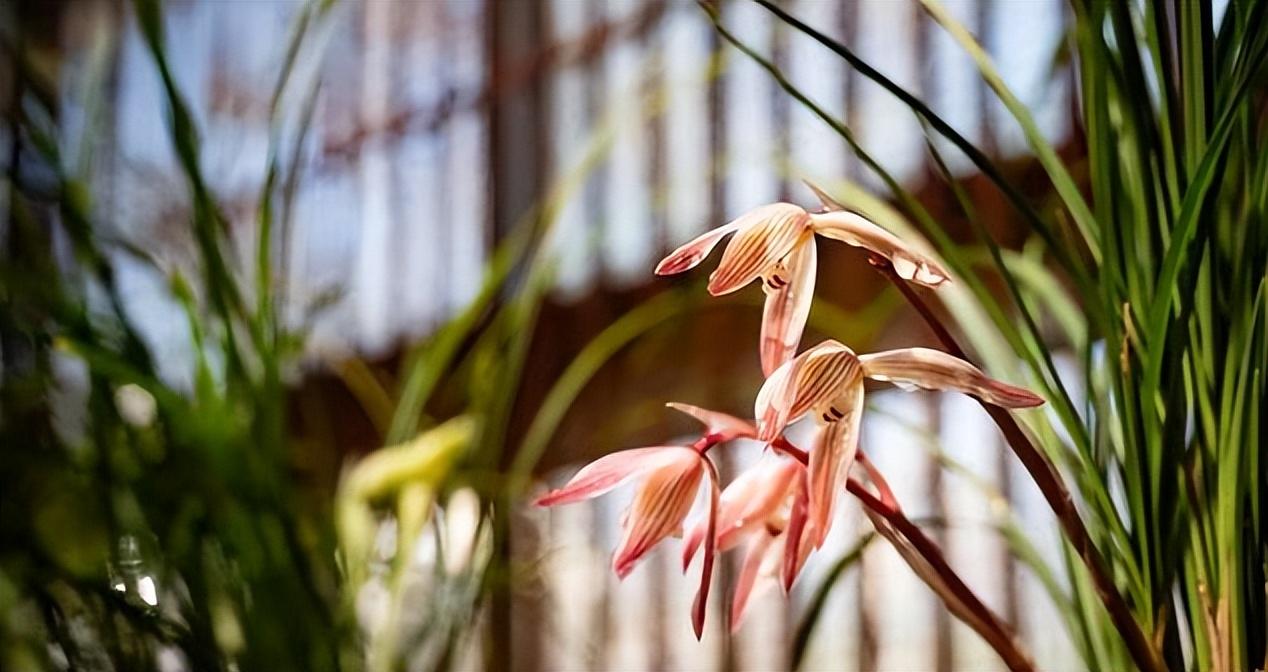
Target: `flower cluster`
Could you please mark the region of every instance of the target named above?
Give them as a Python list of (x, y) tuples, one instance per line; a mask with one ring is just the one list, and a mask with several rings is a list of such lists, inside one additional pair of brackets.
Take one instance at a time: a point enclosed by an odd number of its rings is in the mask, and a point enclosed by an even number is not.
[[(714, 296), (732, 293), (760, 278), (766, 296), (760, 337), (760, 360), (766, 380), (755, 398), (754, 422), (680, 403), (668, 406), (697, 418), (706, 429), (692, 445), (630, 449), (608, 455), (583, 468), (566, 485), (538, 499), (541, 506), (574, 502), (601, 495), (632, 479), (640, 479), (634, 502), (622, 523), (624, 536), (613, 558), (613, 570), (623, 579), (653, 546), (682, 529), (703, 483), (708, 485), (707, 513), (684, 535), (683, 568), (703, 549), (702, 578), (693, 609), (693, 624), (697, 637), (701, 635), (715, 554), (745, 545), (748, 551), (734, 589), (731, 612), (731, 630), (738, 628), (751, 594), (768, 584), (790, 589), (809, 554), (823, 544), (858, 450), (866, 378), (891, 382), (901, 387), (959, 391), (1004, 408), (1038, 407), (1044, 400), (1028, 391), (990, 378), (968, 362), (937, 350), (913, 348), (858, 355), (846, 345), (830, 339), (797, 354), (812, 300), (816, 270), (815, 234), (861, 248), (890, 266), (901, 280), (935, 288), (950, 280), (941, 266), (858, 213), (837, 208), (818, 191), (826, 207), (815, 213), (785, 202), (762, 206), (681, 246), (656, 266), (657, 275), (677, 274), (696, 267), (724, 237), (734, 233), (707, 285)], [(762, 440), (773, 450), (722, 489), (707, 450), (739, 438)], [(782, 436), (786, 428), (805, 417), (817, 425), (810, 451), (802, 451)]]

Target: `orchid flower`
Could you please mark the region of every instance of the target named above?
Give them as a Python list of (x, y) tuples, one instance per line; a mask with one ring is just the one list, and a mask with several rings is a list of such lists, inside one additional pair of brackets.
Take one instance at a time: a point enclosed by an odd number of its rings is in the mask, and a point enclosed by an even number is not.
[(669, 407), (692, 416), (706, 426), (703, 436), (690, 446), (669, 445), (623, 450), (604, 456), (584, 467), (565, 485), (542, 496), (535, 502), (539, 506), (551, 506), (582, 501), (604, 494), (633, 479), (641, 479), (630, 508), (622, 520), (623, 536), (613, 557), (612, 568), (619, 578), (624, 579), (656, 544), (679, 531), (693, 504), (706, 474), (709, 478), (710, 496), (701, 539), (706, 546), (701, 582), (693, 608), (693, 625), (697, 638), (701, 636), (715, 553), (716, 523), (720, 496), (716, 469), (704, 454), (713, 445), (742, 437), (753, 437), (756, 433), (751, 423), (729, 415), (685, 404), (669, 403)]
[(809, 349), (781, 366), (767, 378), (755, 401), (758, 440), (770, 441), (779, 436), (786, 426), (809, 414), (819, 427), (809, 461), (809, 530), (815, 547), (821, 546), (827, 534), (837, 496), (844, 484), (857, 450), (864, 398), (864, 377), (892, 382), (901, 387), (959, 391), (1003, 408), (1023, 408), (1042, 405), (1043, 399), (1028, 391), (990, 378), (971, 364), (945, 353), (925, 348), (910, 348), (859, 356), (846, 346), (834, 340), (828, 340)]
[[(795, 459), (775, 454), (767, 454), (759, 463), (741, 473), (722, 491), (717, 516), (717, 552), (725, 552), (738, 546), (744, 539), (760, 530), (783, 529), (795, 513), (799, 499), (805, 499), (805, 466)], [(685, 538), (683, 553), (684, 571), (704, 539), (705, 523), (699, 520)]]
[[(736, 477), (721, 494), (716, 521), (716, 550), (721, 553), (734, 548), (749, 539), (746, 557), (734, 591), (731, 613), (731, 630), (738, 630), (750, 597), (765, 587), (779, 583), (788, 591), (812, 549), (803, 534), (806, 518), (806, 470), (802, 463), (787, 455), (767, 454), (759, 462)], [(683, 567), (685, 571), (707, 533), (705, 521), (699, 521), (684, 542)]]
[(736, 291), (761, 277), (766, 296), (761, 330), (760, 351), (763, 373), (768, 376), (796, 353), (812, 301), (816, 269), (815, 234), (863, 248), (890, 261), (901, 278), (934, 288), (950, 277), (936, 262), (907, 245), (895, 236), (858, 213), (846, 210), (837, 210), (813, 213), (791, 203), (777, 203), (758, 207), (723, 226), (709, 231), (675, 250), (658, 264), (655, 271), (659, 275), (673, 275), (697, 266), (725, 236), (734, 233), (708, 283), (708, 290), (714, 297)]

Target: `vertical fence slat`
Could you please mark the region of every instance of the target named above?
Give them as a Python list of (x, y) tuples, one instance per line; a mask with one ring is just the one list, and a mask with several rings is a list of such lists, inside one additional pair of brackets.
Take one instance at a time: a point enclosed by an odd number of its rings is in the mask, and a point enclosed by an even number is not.
[[(377, 134), (370, 137), (363, 148), (359, 168), (359, 193), (363, 205), (358, 224), (360, 236), (356, 250), (357, 258), (356, 274), (350, 288), (350, 298), (355, 302), (362, 347), (372, 353), (381, 353), (388, 343), (389, 318), (388, 303), (382, 290), (387, 286), (385, 259), (393, 258), (390, 226), (393, 219), (391, 167), (391, 148), (382, 136)], [(364, 21), (364, 46), (361, 77), (363, 88), (360, 98), (360, 121), (366, 128), (380, 127), (387, 118), (392, 100), (390, 74), (393, 41), (390, 34), (396, 6), (390, 3), (371, 3), (362, 4)]]
[[(866, 81), (859, 84), (853, 103), (860, 114), (859, 126), (854, 129), (864, 148), (900, 182), (914, 178), (923, 165), (924, 153), (922, 132), (917, 121), (906, 106), (876, 84)], [(916, 40), (916, 22), (908, 4), (879, 0), (870, 0), (858, 3), (856, 50), (860, 57), (900, 85), (910, 89), (918, 88), (918, 64), (911, 46)], [(864, 173), (865, 184), (874, 186), (879, 193), (887, 193), (883, 183), (868, 173)], [(894, 44), (902, 44), (904, 48), (895, 48)]]
[[(603, 240), (604, 274), (619, 286), (643, 282), (651, 265), (652, 236), (649, 191), (644, 165), (650, 156), (647, 146), (647, 109), (643, 104), (644, 82), (648, 73), (645, 51), (636, 40), (624, 39), (605, 48), (606, 99), (603, 114), (613, 125), (614, 136), (609, 163), (608, 182), (604, 207), (598, 218), (604, 223)], [(633, 0), (608, 0), (606, 19), (615, 24), (632, 14), (639, 5)]]
[[(1001, 500), (995, 465), (998, 442), (993, 439), (996, 429), (977, 403), (965, 396), (947, 394), (943, 400), (941, 442), (947, 458), (973, 476), (956, 473), (946, 475), (943, 498), (947, 512), (946, 552), (953, 567), (988, 607), (1002, 614), (1007, 589), (1003, 542), (993, 528), (993, 518), (1007, 502)], [(998, 657), (980, 637), (958, 620), (952, 627), (955, 651), (952, 669), (1003, 669)]]
[[(876, 669), (935, 669), (934, 626), (934, 609), (940, 609), (933, 594), (889, 545), (882, 542), (872, 547), (864, 558), (862, 582), (866, 608), (875, 614), (878, 659), (874, 663)], [(919, 396), (897, 392), (874, 394), (868, 405), (885, 414), (872, 413), (864, 424), (861, 445), (885, 476), (908, 517), (914, 520), (927, 519), (933, 511), (932, 503), (925, 495), (928, 489), (928, 453), (912, 431), (922, 414)]]
[[(723, 112), (726, 116), (725, 129), (728, 150), (721, 155), (727, 183), (725, 207), (726, 216), (730, 218), (756, 206), (774, 201), (778, 194), (777, 172), (779, 159), (775, 154), (772, 108), (768, 101), (778, 94), (768, 73), (750, 59), (728, 47)], [(754, 3), (737, 3), (728, 7), (725, 22), (742, 41), (767, 53), (773, 24), (771, 14)]]
[(709, 101), (710, 27), (700, 19), (697, 8), (684, 4), (669, 8), (665, 21), (664, 64), (668, 97), (666, 111), (666, 137), (667, 209), (666, 216), (670, 248), (677, 247), (707, 228), (718, 224), (709, 221), (710, 167), (709, 144)]
[[(844, 177), (849, 149), (843, 139), (825, 123), (801, 105), (793, 105), (789, 114), (790, 134), (790, 162), (794, 177), (802, 173), (818, 183), (827, 185)], [(794, 82), (836, 118), (844, 120), (846, 108), (843, 83), (847, 76), (847, 70), (841, 59), (809, 37), (796, 33), (789, 36), (789, 73)], [(794, 7), (797, 16), (811, 25), (822, 26), (830, 33), (839, 26), (847, 9), (843, 3), (821, 2), (817, 0), (800, 0)], [(802, 203), (811, 196), (795, 182), (790, 189), (793, 202)]]
[[(569, 63), (555, 70), (548, 81), (550, 106), (552, 162), (554, 181), (562, 179), (579, 164), (591, 138), (588, 131), (592, 126), (586, 98), (589, 86), (585, 63)], [(590, 251), (590, 222), (597, 214), (588, 208), (583, 185), (582, 192), (569, 198), (559, 213), (554, 232), (554, 250), (558, 260), (557, 289), (564, 299), (580, 298), (589, 288), (595, 278), (596, 260)], [(553, 0), (550, 6), (550, 42), (561, 43), (577, 39), (587, 31), (592, 12), (585, 3), (568, 0)]]
[[(489, 209), (490, 175), (484, 162), (474, 159), (489, 155), (488, 110), (486, 106), (462, 108), (447, 122), (446, 129), (448, 150), (443, 171), (443, 210), (448, 216), (451, 229), (451, 270), (448, 300), (451, 313), (459, 309), (474, 297), (481, 282), (485, 260), (488, 256), (485, 232), (492, 214)], [(448, 43), (448, 69), (455, 91), (474, 92), (486, 84), (487, 56), (479, 38), (483, 27), (483, 17), (487, 16), (486, 0), (446, 0), (445, 9), (453, 34)]]

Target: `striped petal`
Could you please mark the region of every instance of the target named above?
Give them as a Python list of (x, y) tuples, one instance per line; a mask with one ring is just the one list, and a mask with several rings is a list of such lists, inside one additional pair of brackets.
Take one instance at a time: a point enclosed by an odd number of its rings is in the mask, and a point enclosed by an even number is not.
[[(796, 476), (805, 470), (793, 459), (767, 454), (759, 463), (744, 471), (729, 483), (721, 494), (717, 514), (717, 551), (724, 552), (737, 546), (743, 538), (756, 530), (764, 529), (768, 518), (777, 512), (785, 501)], [(684, 572), (705, 538), (706, 520), (702, 518), (694, 524), (685, 537), (682, 562)]]
[(778, 511), (785, 501), (796, 476), (802, 469), (801, 465), (790, 458), (768, 455), (760, 462), (732, 481), (722, 493), (718, 516), (718, 551), (725, 551), (737, 546), (743, 537), (756, 530), (764, 529), (769, 518)]
[(811, 409), (835, 398), (847, 386), (860, 378), (861, 371), (857, 358), (852, 350), (836, 341), (827, 340), (782, 365), (767, 378), (755, 401), (755, 416), (758, 420), (758, 439), (768, 442), (779, 435), (789, 423), (794, 422)]
[(633, 569), (639, 559), (656, 544), (679, 529), (695, 498), (704, 472), (701, 455), (689, 449), (680, 448), (672, 461), (648, 473), (645, 481), (640, 485), (626, 518), (623, 539), (613, 558), (613, 569), (619, 578), (625, 578)]
[(707, 427), (705, 431), (707, 436), (713, 436), (717, 442), (721, 443), (739, 438), (752, 438), (756, 436), (756, 431), (752, 423), (728, 414), (677, 402), (668, 402), (666, 406), (695, 418)]
[(739, 225), (736, 221), (711, 230), (694, 239), (675, 250), (659, 262), (655, 270), (656, 275), (671, 275), (683, 272), (692, 268), (699, 264), (725, 236), (737, 230)]
[(859, 214), (848, 210), (836, 210), (810, 215), (815, 233), (854, 246), (864, 248), (889, 260), (900, 278), (929, 287), (936, 287), (950, 279), (949, 275), (937, 262), (908, 245), (891, 233)]
[(935, 390), (952, 390), (975, 396), (986, 402), (1005, 408), (1024, 408), (1042, 405), (1045, 400), (1030, 391), (992, 379), (970, 363), (944, 352), (926, 348), (907, 348), (859, 356), (865, 376), (878, 380)]
[(821, 547), (828, 534), (836, 501), (843, 487), (857, 451), (862, 417), (864, 394), (861, 377), (827, 405), (839, 414), (828, 412), (824, 417), (833, 418), (821, 427), (810, 455), (809, 474), (809, 522), (814, 547)]
[(810, 220), (809, 214), (799, 207), (788, 203), (778, 203), (760, 207), (740, 217), (732, 223), (739, 231), (729, 243), (716, 270), (710, 277), (708, 291), (715, 296), (726, 294), (740, 289), (772, 268), (790, 252), (804, 237), (809, 230)]
[(545, 494), (534, 502), (539, 506), (550, 506), (586, 500), (609, 492), (628, 480), (648, 471), (682, 460), (688, 457), (695, 458), (696, 453), (690, 449), (678, 446), (666, 446), (633, 449), (612, 453), (600, 458), (581, 469), (571, 480), (562, 487)]
[(788, 257), (767, 274), (764, 289), (766, 294), (761, 331), (761, 360), (764, 375), (768, 375), (795, 355), (806, 323), (812, 302), (817, 263), (815, 242), (812, 236), (796, 246)]

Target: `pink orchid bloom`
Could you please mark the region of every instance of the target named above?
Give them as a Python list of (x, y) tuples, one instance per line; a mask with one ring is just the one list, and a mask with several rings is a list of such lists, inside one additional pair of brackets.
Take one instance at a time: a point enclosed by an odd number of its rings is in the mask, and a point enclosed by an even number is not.
[(910, 348), (859, 356), (840, 342), (829, 340), (813, 347), (782, 365), (768, 377), (758, 394), (755, 403), (759, 440), (772, 441), (782, 433), (786, 426), (809, 414), (819, 427), (809, 461), (809, 524), (815, 547), (821, 546), (827, 535), (837, 496), (845, 482), (857, 450), (864, 398), (864, 377), (888, 381), (904, 387), (959, 391), (1003, 408), (1023, 408), (1041, 405), (1044, 400), (1028, 391), (990, 378), (971, 364), (945, 353), (925, 348)]
[(857, 213), (843, 210), (812, 213), (790, 203), (777, 203), (758, 207), (723, 226), (712, 230), (683, 245), (662, 260), (654, 270), (659, 276), (681, 273), (698, 265), (724, 237), (735, 232), (708, 284), (708, 291), (715, 296), (731, 293), (762, 277), (766, 296), (761, 331), (760, 350), (763, 373), (769, 375), (796, 353), (812, 302), (817, 260), (814, 233), (866, 249), (891, 261), (900, 278), (935, 288), (950, 277), (936, 262), (912, 248), (884, 229)]
[(564, 486), (537, 499), (538, 506), (550, 506), (586, 500), (606, 493), (634, 478), (641, 478), (634, 500), (622, 523), (624, 534), (613, 558), (613, 571), (621, 578), (626, 577), (645, 554), (655, 545), (678, 530), (695, 500), (705, 472), (704, 457), (692, 448), (680, 446), (660, 446), (625, 450), (603, 456), (582, 469)]
[[(738, 630), (751, 595), (771, 585), (781, 584), (786, 591), (790, 589), (812, 548), (803, 534), (806, 526), (806, 470), (802, 463), (785, 455), (767, 454), (759, 463), (744, 471), (722, 492), (717, 515), (716, 546), (718, 552), (729, 551), (749, 539), (743, 568), (736, 583), (731, 610), (731, 631)], [(707, 533), (703, 520), (693, 528), (684, 545), (683, 564), (684, 570)]]
[[(793, 535), (792, 528), (764, 527), (753, 534), (739, 575), (734, 588), (730, 617), (732, 634), (739, 631), (751, 599), (769, 589), (781, 584), (786, 593), (791, 587), (790, 577), (794, 578), (813, 549), (808, 536)], [(782, 537), (784, 542), (782, 546), (778, 543)]]
[[(745, 537), (758, 530), (764, 529), (780, 511), (787, 508), (790, 498), (795, 496), (800, 483), (799, 476), (804, 473), (804, 467), (795, 460), (779, 455), (767, 454), (759, 463), (744, 471), (727, 485), (720, 497), (716, 523), (716, 548), (718, 552), (728, 551), (740, 544)], [(686, 569), (705, 536), (705, 521), (701, 520), (695, 525), (685, 538), (683, 549), (683, 568)]]
[(623, 580), (634, 568), (639, 560), (659, 542), (679, 531), (695, 500), (705, 474), (709, 475), (710, 495), (701, 538), (706, 547), (701, 582), (693, 608), (693, 628), (698, 639), (702, 634), (705, 612), (715, 554), (716, 523), (720, 497), (716, 469), (703, 453), (713, 445), (738, 438), (756, 436), (751, 423), (729, 415), (685, 404), (669, 403), (671, 408), (692, 416), (705, 425), (705, 434), (691, 446), (661, 446), (624, 450), (604, 456), (584, 467), (565, 485), (542, 496), (535, 502), (539, 506), (550, 506), (586, 500), (606, 493), (633, 479), (641, 478), (633, 503), (622, 520), (623, 537), (613, 557), (613, 571)]

